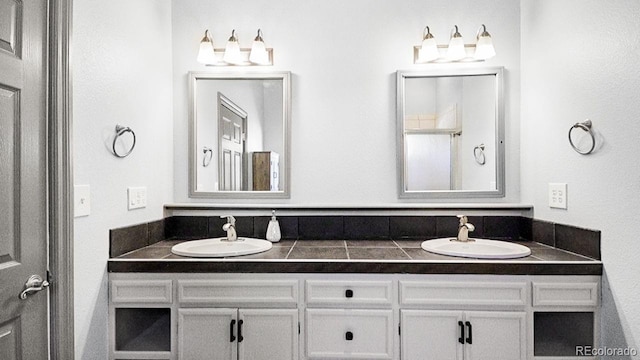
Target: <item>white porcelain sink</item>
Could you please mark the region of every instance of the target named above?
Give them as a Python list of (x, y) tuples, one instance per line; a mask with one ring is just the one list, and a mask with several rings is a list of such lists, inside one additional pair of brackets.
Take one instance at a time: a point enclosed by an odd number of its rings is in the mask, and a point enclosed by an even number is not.
[(423, 241), (421, 247), (425, 250), (434, 253), (444, 255), (463, 257), (486, 259), (509, 259), (529, 256), (531, 252), (528, 247), (518, 244), (502, 241), (482, 239), (472, 239), (468, 242), (461, 242), (457, 241), (453, 238), (442, 238), (438, 239)]
[(272, 244), (270, 241), (251, 238), (238, 237), (237, 241), (227, 241), (226, 238), (214, 238), (201, 240), (187, 241), (173, 246), (171, 250), (174, 254), (183, 256), (196, 257), (223, 257), (253, 254), (266, 251), (272, 249)]

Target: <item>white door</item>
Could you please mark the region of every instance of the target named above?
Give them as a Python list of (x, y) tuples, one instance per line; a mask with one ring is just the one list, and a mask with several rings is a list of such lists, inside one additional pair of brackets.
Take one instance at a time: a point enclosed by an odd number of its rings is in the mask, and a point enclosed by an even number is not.
[(238, 325), (237, 316), (237, 309), (202, 309), (199, 308), (195, 309), (178, 309), (178, 360), (237, 360)]
[(245, 149), (246, 125), (247, 113), (219, 92), (218, 96), (219, 146), (219, 176), (220, 190), (227, 191), (238, 191), (247, 189), (245, 182), (247, 172), (245, 168)]
[(526, 360), (526, 330), (525, 321), (526, 317), (524, 312), (465, 312), (465, 325), (468, 321), (471, 327), (467, 326), (467, 338), (471, 337), (471, 341), (467, 339), (465, 347), (465, 360)]
[(415, 310), (401, 310), (401, 354), (403, 360), (439, 360), (443, 359), (452, 360), (462, 360), (463, 356), (464, 328), (462, 312), (458, 311), (437, 311)]
[[(47, 267), (47, 164), (46, 160), (47, 80), (47, 1), (29, 0), (0, 0), (0, 359), (6, 360), (21, 359), (48, 359), (48, 313), (47, 309), (48, 293), (44, 289)], [(21, 300), (20, 295), (26, 289), (25, 284), (32, 275), (38, 276), (30, 284), (31, 291), (25, 292)]]
[(298, 309), (241, 309), (239, 312), (239, 321), (241, 321), (241, 330), (242, 340), (238, 342), (239, 360), (298, 360)]

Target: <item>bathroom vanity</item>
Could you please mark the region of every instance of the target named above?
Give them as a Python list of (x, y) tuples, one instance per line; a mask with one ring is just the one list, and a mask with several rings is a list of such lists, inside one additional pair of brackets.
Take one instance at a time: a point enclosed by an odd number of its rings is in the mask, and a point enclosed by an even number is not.
[[(109, 260), (110, 359), (405, 359), (573, 359), (577, 346), (597, 346), (602, 262), (529, 241), (533, 257), (509, 260), (475, 260), (429, 254), (414, 246), (419, 241), (366, 240), (340, 241), (284, 240), (265, 253), (224, 259), (202, 259), (184, 258), (170, 253), (170, 247), (180, 241), (166, 240)], [(341, 251), (348, 255), (341, 260)]]

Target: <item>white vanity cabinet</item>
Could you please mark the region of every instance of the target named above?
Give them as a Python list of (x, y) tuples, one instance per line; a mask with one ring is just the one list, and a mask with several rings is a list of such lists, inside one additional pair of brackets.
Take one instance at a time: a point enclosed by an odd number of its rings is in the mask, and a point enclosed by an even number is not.
[(203, 359), (246, 360), (338, 360), (361, 359), (412, 360), (431, 359), (464, 360), (545, 360), (594, 359), (575, 355), (577, 348), (598, 347), (599, 330), (600, 276), (358, 274), (139, 273), (109, 273), (110, 360), (140, 359), (193, 360)]
[(178, 360), (207, 360), (212, 359), (237, 360), (269, 360), (273, 359), (298, 360), (298, 309), (243, 309), (221, 308), (187, 308), (178, 310)]
[(526, 310), (528, 303), (528, 282), (520, 278), (504, 277), (503, 281), (489, 281), (485, 278), (435, 276), (428, 280), (399, 280), (400, 294), (401, 358), (405, 360), (414, 359), (499, 360), (527, 360), (527, 341)]
[(395, 302), (394, 280), (390, 279), (380, 280), (362, 280), (353, 275), (351, 279), (340, 278), (332, 280), (306, 279), (305, 284), (305, 339), (307, 359), (395, 359), (395, 322), (393, 306)]
[(401, 347), (402, 359), (427, 359), (476, 360), (483, 359), (526, 360), (526, 312), (501, 312), (493, 311), (481, 312), (414, 310), (401, 310)]

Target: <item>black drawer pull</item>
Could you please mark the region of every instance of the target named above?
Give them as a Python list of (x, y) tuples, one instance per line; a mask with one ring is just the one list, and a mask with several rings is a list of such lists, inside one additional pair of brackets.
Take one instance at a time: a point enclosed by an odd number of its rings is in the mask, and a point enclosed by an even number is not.
[(464, 344), (465, 342), (464, 335), (465, 337), (465, 332), (464, 325), (462, 321), (458, 321), (458, 324), (460, 328), (460, 335), (459, 340), (458, 338), (459, 343)]
[(238, 342), (242, 342), (244, 338), (243, 339), (242, 330), (243, 320), (239, 320), (238, 323)]
[(345, 297), (348, 298), (352, 298), (354, 294), (353, 291), (354, 290), (348, 289), (345, 292)]
[(353, 333), (349, 331), (347, 331), (345, 335), (345, 339), (348, 341), (352, 341), (353, 339)]
[(467, 344), (472, 344), (472, 326), (470, 322), (468, 321), (465, 322), (465, 323), (468, 328), (468, 335), (466, 341)]
[(234, 318), (230, 323), (230, 342), (234, 342), (236, 339), (236, 337), (234, 335), (234, 328), (236, 321)]

